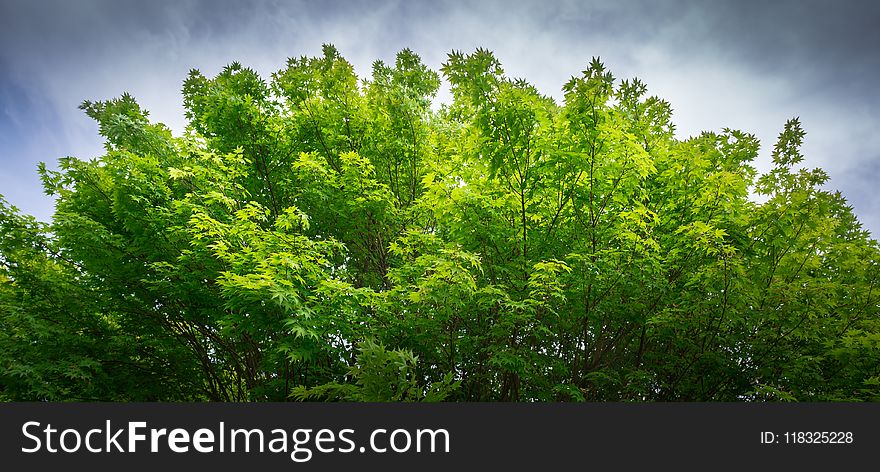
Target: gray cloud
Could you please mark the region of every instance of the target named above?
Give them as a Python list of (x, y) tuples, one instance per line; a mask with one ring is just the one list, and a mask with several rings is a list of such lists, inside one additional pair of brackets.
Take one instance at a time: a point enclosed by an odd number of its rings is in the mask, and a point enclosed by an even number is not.
[(485, 47), (495, 51), (510, 75), (527, 78), (545, 93), (560, 99), (560, 87), (570, 76), (579, 72), (592, 56), (601, 56), (618, 78), (641, 77), (652, 92), (672, 102), (680, 137), (729, 126), (753, 132), (765, 143), (759, 168), (767, 169), (768, 151), (786, 119), (799, 115), (808, 133), (804, 148), (808, 166), (823, 166), (833, 178), (829, 186), (843, 190), (868, 228), (880, 232), (880, 197), (873, 190), (873, 181), (880, 176), (880, 97), (874, 84), (880, 72), (880, 28), (880, 4), (868, 2), (810, 1), (660, 1), (380, 2), (189, 1), (175, 2), (100, 1), (0, 2), (0, 193), (27, 211), (47, 220), (52, 202), (41, 195), (34, 170), (37, 161), (53, 162), (64, 154), (88, 158), (101, 152), (95, 125), (76, 108), (82, 100), (110, 98), (128, 90), (151, 112), (151, 116), (179, 132), (185, 125), (179, 90), (189, 68), (197, 68), (210, 75), (235, 59), (268, 76), (290, 56), (318, 54), (321, 43), (333, 42), (363, 75), (375, 58), (389, 60), (403, 47), (413, 48), (430, 66), (439, 67), (450, 50)]

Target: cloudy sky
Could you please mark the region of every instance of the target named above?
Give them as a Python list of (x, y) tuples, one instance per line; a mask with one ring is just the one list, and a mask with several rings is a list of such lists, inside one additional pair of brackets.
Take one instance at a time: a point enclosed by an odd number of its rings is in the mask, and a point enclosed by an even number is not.
[(235, 59), (267, 77), (291, 56), (318, 55), (322, 43), (334, 43), (363, 76), (374, 59), (392, 60), (397, 51), (408, 46), (437, 70), (451, 49), (470, 51), (480, 46), (494, 51), (509, 75), (528, 79), (544, 93), (561, 99), (561, 85), (572, 75), (578, 74), (593, 56), (599, 56), (618, 78), (639, 77), (648, 84), (649, 92), (671, 101), (679, 137), (729, 127), (755, 133), (764, 143), (758, 169), (768, 169), (769, 150), (787, 118), (799, 116), (807, 133), (804, 148), (807, 166), (826, 168), (832, 179), (828, 187), (842, 190), (867, 228), (880, 233), (880, 193), (873, 188), (880, 177), (880, 2), (803, 1), (532, 1), (520, 0), (464, 2), (430, 1), (344, 2), (328, 1), (71, 1), (0, 0), (0, 194), (23, 210), (47, 221), (52, 213), (52, 200), (42, 194), (35, 166), (42, 160), (53, 166), (60, 156), (92, 158), (103, 151), (96, 125), (76, 107), (84, 100), (108, 99), (129, 91), (158, 120), (179, 133), (185, 125), (180, 90), (188, 69), (195, 68), (210, 76)]

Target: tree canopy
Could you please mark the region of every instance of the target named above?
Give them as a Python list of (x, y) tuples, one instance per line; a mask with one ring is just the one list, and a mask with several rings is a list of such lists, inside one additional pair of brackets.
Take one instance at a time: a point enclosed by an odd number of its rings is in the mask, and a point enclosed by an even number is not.
[[(760, 144), (749, 132), (726, 129), (679, 140), (674, 134), (671, 106), (636, 79), (619, 81), (596, 58), (564, 85), (561, 104), (523, 80), (509, 78), (491, 51), (452, 52), (437, 73), (410, 50), (400, 51), (393, 64), (375, 61), (370, 79), (362, 79), (332, 45), (317, 57), (292, 58), (268, 80), (235, 62), (211, 79), (193, 69), (182, 86), (188, 127), (180, 137), (153, 121), (129, 94), (80, 107), (99, 124), (107, 152), (94, 159), (62, 158), (57, 169), (39, 168), (46, 192), (57, 199), (52, 223), (40, 223), (0, 199), (0, 398), (8, 400), (419, 401), (761, 401), (880, 401), (879, 246), (862, 227), (840, 192), (828, 191), (823, 170), (804, 168), (800, 147), (805, 134), (797, 118), (786, 122), (772, 151), (772, 170), (761, 175), (753, 166)], [(432, 106), (443, 79), (451, 86), (452, 103)]]

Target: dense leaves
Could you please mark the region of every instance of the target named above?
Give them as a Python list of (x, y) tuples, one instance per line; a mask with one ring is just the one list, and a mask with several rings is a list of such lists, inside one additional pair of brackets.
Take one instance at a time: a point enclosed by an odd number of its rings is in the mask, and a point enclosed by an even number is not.
[(760, 146), (753, 135), (737, 130), (709, 132), (684, 140), (675, 138), (670, 104), (647, 93), (639, 79), (617, 81), (597, 58), (564, 86), (560, 104), (522, 80), (509, 78), (490, 51), (452, 52), (440, 71), (451, 87), (452, 103), (431, 108), (442, 78), (409, 49), (399, 53), (393, 65), (377, 61), (364, 81), (334, 47), (326, 45), (320, 57), (293, 58), (268, 81), (236, 62), (211, 79), (193, 70), (182, 87), (189, 127), (182, 137), (153, 122), (130, 96), (81, 106), (100, 126), (107, 153), (90, 161), (62, 158), (58, 172), (41, 167), (45, 189), (58, 200), (54, 220), (45, 226), (0, 200), (0, 397), (12, 400), (354, 400), (358, 401), (757, 400), (880, 400), (880, 291), (875, 290), (880, 252), (840, 194), (828, 191), (822, 170), (801, 168), (804, 132), (796, 119), (787, 122), (772, 152), (773, 169), (760, 176), (752, 165)]

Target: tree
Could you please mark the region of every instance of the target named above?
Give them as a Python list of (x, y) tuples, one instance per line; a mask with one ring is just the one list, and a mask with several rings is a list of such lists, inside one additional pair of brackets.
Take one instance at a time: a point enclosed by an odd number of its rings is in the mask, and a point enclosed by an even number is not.
[(839, 193), (825, 190), (827, 174), (803, 168), (800, 147), (804, 134), (797, 119), (788, 121), (773, 151), (773, 170), (760, 176), (752, 165), (760, 145), (751, 133), (727, 129), (684, 139), (675, 138), (671, 107), (637, 79), (617, 81), (597, 58), (564, 86), (560, 104), (523, 80), (508, 78), (490, 51), (452, 52), (440, 71), (451, 87), (453, 102), (431, 108), (442, 78), (409, 49), (400, 52), (392, 66), (376, 60), (370, 79), (362, 80), (333, 46), (325, 46), (321, 57), (292, 59), (268, 81), (235, 62), (210, 79), (192, 70), (182, 90), (189, 126), (182, 137), (153, 122), (131, 97), (82, 104), (106, 140), (106, 154), (93, 160), (62, 159), (58, 172), (40, 167), (46, 191), (57, 198), (55, 218), (44, 226), (6, 204), (0, 205), (0, 353), (0, 395), (7, 399), (436, 401), (681, 400), (879, 400), (880, 322), (878, 315), (878, 247)]

